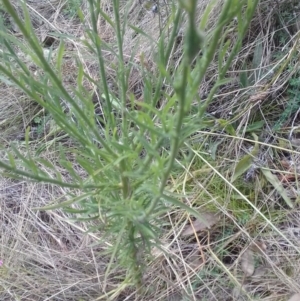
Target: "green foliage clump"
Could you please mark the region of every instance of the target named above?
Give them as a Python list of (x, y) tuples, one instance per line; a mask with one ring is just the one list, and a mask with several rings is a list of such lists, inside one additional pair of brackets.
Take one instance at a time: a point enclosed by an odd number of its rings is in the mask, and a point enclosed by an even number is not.
[(291, 78), (288, 82), (288, 88), (287, 92), (288, 96), (288, 100), (285, 108), (281, 114), (279, 118), (273, 127), (274, 132), (278, 131), (291, 116), (291, 115), (295, 113), (299, 110), (300, 104), (300, 96), (299, 92), (300, 86), (300, 81), (299, 74), (297, 71), (296, 75)]
[[(4, 30), (0, 34), (6, 45), (5, 53), (9, 54), (10, 63), (2, 61), (0, 69), (6, 80), (17, 86), (47, 111), (60, 129), (72, 139), (76, 148), (67, 149), (60, 145), (59, 150), (59, 164), (68, 175), (67, 180), (62, 174), (50, 161), (38, 156), (32, 157), (29, 151), (25, 156), (15, 149), (6, 156), (10, 159), (0, 161), (0, 167), (9, 175), (16, 178), (44, 182), (70, 188), (66, 201), (55, 204), (44, 209), (62, 208), (73, 215), (74, 219), (86, 223), (89, 231), (101, 232), (103, 241), (109, 241), (111, 259), (107, 267), (106, 278), (116, 262), (126, 269), (127, 277), (124, 282), (140, 285), (143, 269), (146, 265), (147, 256), (153, 245), (159, 245), (160, 217), (172, 207), (178, 207), (197, 217), (197, 212), (182, 202), (169, 186), (168, 181), (174, 169), (176, 160), (183, 145), (203, 124), (206, 110), (221, 85), (227, 82), (226, 74), (239, 51), (244, 37), (256, 7), (258, 0), (231, 0), (225, 1), (213, 32), (209, 37), (205, 36), (207, 21), (215, 3), (208, 5), (202, 17), (201, 24), (196, 24), (195, 16), (196, 0), (180, 1), (180, 5), (174, 4), (171, 12), (172, 29), (166, 28), (162, 33), (156, 45), (158, 50), (157, 65), (160, 74), (156, 77), (144, 68), (143, 71), (145, 84), (142, 103), (137, 101), (133, 95), (128, 94), (128, 76), (134, 63), (130, 64), (124, 59), (124, 31), (128, 25), (126, 15), (120, 15), (119, 0), (113, 0), (114, 21), (100, 8), (100, 1), (89, 0), (92, 30), (87, 30), (85, 44), (98, 61), (100, 81), (94, 81), (85, 70), (79, 59), (77, 65), (78, 70), (77, 85), (71, 93), (65, 87), (62, 78), (62, 66), (65, 50), (65, 44), (62, 38), (54, 60), (47, 60), (44, 56), (43, 49), (34, 35), (27, 8), (23, 5), (25, 20), (21, 20), (9, 0), (2, 0), (5, 8), (20, 29), (27, 44), (21, 48), (43, 72), (43, 78), (35, 78), (11, 45), (20, 45), (16, 39)], [(175, 71), (168, 63), (179, 31), (183, 26), (184, 14), (188, 17), (183, 59)], [(215, 81), (205, 102), (199, 99), (198, 90), (212, 61), (217, 58), (218, 64)], [(99, 16), (105, 19), (114, 31), (117, 42), (114, 49), (109, 48), (97, 33), (97, 21)], [(106, 61), (103, 54), (104, 50), (111, 51), (111, 55), (117, 59), (116, 82), (117, 90), (112, 90), (107, 81)], [(99, 91), (103, 91), (102, 116), (96, 115), (92, 97), (83, 84), (86, 81), (96, 86)], [(234, 22), (236, 37), (231, 47), (225, 36)], [(73, 0), (68, 3), (69, 11), (76, 11), (79, 7), (80, 1)], [(165, 105), (160, 107), (163, 85), (171, 87), (172, 92), (163, 94)], [(188, 115), (195, 100), (197, 100), (196, 114)], [(128, 103), (140, 106), (138, 110), (132, 110)], [(84, 170), (85, 176), (80, 175), (77, 171), (76, 166)], [(140, 29), (131, 27), (139, 34), (144, 34)], [(83, 14), (79, 12), (80, 19), (84, 22)], [(26, 144), (29, 148), (29, 138), (27, 134)], [(72, 160), (67, 156), (71, 153)], [(65, 102), (68, 108), (66, 113)], [(2, 58), (8, 57), (1, 54)]]
[(68, 18), (72, 18), (76, 16), (77, 16), (79, 10), (82, 4), (82, 0), (68, 0), (65, 5), (63, 11), (64, 14), (68, 16), (70, 17)]

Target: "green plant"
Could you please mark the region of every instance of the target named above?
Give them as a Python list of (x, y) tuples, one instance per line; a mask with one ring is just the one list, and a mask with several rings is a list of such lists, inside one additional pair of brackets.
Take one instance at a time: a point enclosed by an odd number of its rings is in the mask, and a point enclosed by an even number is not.
[(293, 114), (298, 111), (300, 104), (300, 97), (299, 92), (300, 84), (300, 80), (297, 76), (298, 72), (295, 77), (291, 78), (288, 83), (289, 86), (288, 91), (288, 101), (284, 110), (281, 114), (279, 118), (273, 127), (273, 129), (275, 132), (279, 130), (288, 119)]
[(80, 7), (82, 4), (82, 0), (67, 0), (63, 10), (64, 14), (68, 15), (71, 18), (77, 15), (78, 11), (79, 11)]
[(46, 115), (44, 116), (38, 116), (33, 119), (34, 122), (37, 128), (36, 129), (37, 135), (39, 136), (44, 132), (45, 128), (46, 125), (48, 121), (49, 121), (51, 116), (50, 115)]
[[(128, 77), (133, 64), (126, 63), (123, 52), (124, 43), (123, 36), (128, 25), (126, 14), (120, 15), (119, 0), (113, 0), (114, 21), (101, 8), (100, 1), (89, 0), (92, 30), (86, 30), (85, 46), (93, 53), (98, 60), (100, 82), (93, 79), (85, 70), (81, 60), (77, 60), (78, 75), (76, 86), (71, 93), (64, 86), (62, 76), (62, 63), (64, 58), (65, 46), (62, 38), (54, 61), (49, 61), (44, 57), (43, 50), (34, 34), (27, 9), (23, 1), (24, 22), (18, 15), (9, 0), (3, 0), (3, 5), (19, 27), (27, 44), (23, 45), (3, 28), (0, 33), (5, 46), (0, 69), (6, 81), (17, 86), (46, 110), (57, 124), (75, 143), (75, 148), (70, 150), (60, 147), (59, 164), (69, 176), (67, 181), (63, 178), (61, 173), (50, 161), (40, 157), (30, 155), (28, 131), (26, 137), (27, 152), (26, 156), (12, 146), (13, 151), (7, 154), (8, 159), (0, 161), (0, 166), (5, 172), (6, 176), (49, 183), (70, 188), (70, 192), (66, 201), (52, 205), (44, 209), (62, 208), (74, 215), (74, 219), (86, 222), (90, 231), (101, 231), (102, 239), (110, 241), (108, 253), (112, 255), (106, 271), (106, 279), (113, 268), (115, 261), (127, 270), (127, 276), (123, 283), (140, 286), (143, 269), (147, 262), (147, 256), (153, 245), (159, 245), (160, 217), (173, 206), (179, 207), (196, 216), (197, 212), (180, 200), (168, 185), (169, 178), (174, 169), (175, 161), (184, 142), (188, 145), (189, 137), (202, 127), (206, 110), (213, 100), (219, 86), (227, 82), (226, 74), (234, 58), (240, 50), (244, 36), (259, 0), (250, 0), (246, 1), (234, 0), (225, 1), (211, 36), (205, 36), (207, 21), (215, 2), (208, 5), (200, 24), (196, 24), (196, 0), (180, 1), (180, 5), (173, 4), (170, 19), (172, 23), (171, 32), (163, 31), (156, 45), (158, 78), (144, 67), (142, 71), (144, 83), (143, 103), (138, 102), (133, 95), (128, 93)], [(188, 20), (183, 59), (174, 73), (168, 63), (178, 32), (183, 25), (185, 14)], [(217, 77), (206, 100), (201, 102), (198, 98), (198, 89), (211, 63), (217, 57), (218, 63)], [(103, 18), (110, 24), (116, 35), (116, 46), (113, 50), (97, 35), (97, 21), (99, 16)], [(107, 81), (107, 74), (104, 50), (109, 50), (117, 62), (116, 79), (117, 91), (111, 91)], [(85, 80), (95, 85), (103, 94), (103, 116), (96, 116), (91, 94), (84, 86)], [(15, 46), (28, 55), (41, 72), (41, 77), (35, 78), (15, 50)], [(173, 88), (170, 94), (163, 94), (165, 105), (159, 108), (163, 88), (166, 84)], [(72, 152), (72, 158), (85, 172), (86, 176), (80, 176), (77, 172), (74, 161), (68, 159), (68, 152)], [(234, 43), (226, 39), (227, 31), (235, 29), (236, 37)], [(198, 109), (193, 115), (189, 113), (196, 98)], [(144, 34), (140, 29), (130, 26), (139, 34)], [(135, 105), (140, 105), (140, 110), (131, 109)], [(68, 104), (69, 110), (66, 114), (64, 103)], [(84, 22), (83, 14), (79, 12), (80, 19)]]

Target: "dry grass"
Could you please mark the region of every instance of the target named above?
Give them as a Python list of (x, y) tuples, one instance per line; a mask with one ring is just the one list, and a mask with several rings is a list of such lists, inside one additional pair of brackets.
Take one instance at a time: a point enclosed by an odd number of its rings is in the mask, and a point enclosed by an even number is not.
[[(4, 262), (1, 268), (0, 299), (5, 300), (180, 300), (288, 300), (290, 295), (300, 291), (300, 221), (298, 177), (300, 173), (299, 110), (286, 118), (281, 128), (275, 133), (272, 128), (286, 107), (289, 99), (288, 89), (291, 77), (299, 74), (300, 7), (290, 0), (261, 1), (240, 53), (228, 74), (232, 81), (221, 88), (207, 111), (216, 118), (229, 120), (235, 127), (235, 138), (221, 127), (201, 131), (191, 139), (193, 152), (190, 164), (178, 163), (179, 169), (170, 181), (170, 185), (176, 191), (187, 196), (185, 202), (191, 204), (201, 212), (219, 212), (220, 218), (210, 227), (189, 236), (182, 235), (182, 230), (192, 222), (186, 214), (180, 211), (173, 211), (162, 217), (166, 225), (161, 238), (163, 251), (154, 250), (144, 275), (142, 291), (138, 292), (127, 283), (122, 283), (124, 271), (115, 269), (106, 278), (105, 271), (110, 258), (109, 249), (110, 243), (101, 239), (102, 233), (86, 233), (87, 227), (84, 223), (73, 223), (68, 214), (59, 210), (47, 211), (35, 210), (69, 194), (69, 190), (53, 186), (0, 178), (0, 223), (0, 259)], [(98, 71), (92, 55), (82, 43), (84, 30), (76, 18), (68, 16), (62, 1), (27, 1), (36, 31), (42, 43), (52, 33), (68, 34), (67, 50), (64, 60), (64, 85), (71, 87), (76, 84), (75, 56), (83, 62), (87, 72), (97, 80)], [(12, 86), (0, 83), (0, 138), (1, 154), (12, 140), (22, 150), (25, 130), (28, 126), (39, 127), (34, 118), (41, 115), (38, 107)], [(143, 87), (139, 67), (141, 54), (151, 70), (155, 75), (155, 44), (146, 39), (135, 36), (129, 29), (125, 36), (124, 56), (129, 58), (135, 48), (136, 65), (132, 72), (129, 87), (139, 100)], [(156, 41), (162, 27), (167, 26), (169, 10), (167, 1), (159, 1), (161, 8), (160, 14), (153, 14), (134, 0), (131, 4), (130, 22), (142, 29)], [(264, 125), (258, 131), (261, 145), (257, 159), (248, 173), (248, 177), (241, 177), (236, 183), (231, 183), (232, 171), (241, 157), (255, 144), (246, 131), (247, 127), (257, 121), (264, 121)], [(294, 204), (294, 209), (288, 207), (276, 189), (268, 183), (259, 171), (261, 166), (270, 169), (279, 180)], [(31, 147), (33, 152), (44, 143), (47, 151), (42, 154), (54, 164), (59, 164), (52, 138), (46, 143), (42, 136), (50, 130), (42, 124), (42, 135), (32, 142)], [(104, 20), (98, 20), (98, 34), (108, 45), (114, 45), (115, 39), (109, 26)], [(198, 92), (204, 100), (214, 80), (216, 65), (212, 65)], [(108, 51), (106, 56), (108, 79), (113, 87), (115, 74), (115, 59)], [(173, 51), (169, 64), (177, 65), (182, 56), (182, 42), (179, 36), (177, 49)], [(240, 88), (240, 75), (246, 67), (251, 81), (248, 86)], [(111, 1), (102, 1), (104, 12), (111, 14)], [(254, 259), (254, 272), (246, 278), (245, 265), (250, 269)], [(208, 24), (208, 36), (214, 25), (213, 14)], [(200, 0), (198, 16), (208, 3)], [(244, 255), (249, 249), (251, 259), (245, 262)], [(82, 7), (88, 17), (87, 3), (83, 0)], [(63, 139), (64, 144), (72, 148), (72, 142)], [(215, 161), (210, 156), (216, 146)], [(88, 89), (93, 93), (94, 86), (90, 85)], [(78, 173), (84, 173), (78, 165)]]

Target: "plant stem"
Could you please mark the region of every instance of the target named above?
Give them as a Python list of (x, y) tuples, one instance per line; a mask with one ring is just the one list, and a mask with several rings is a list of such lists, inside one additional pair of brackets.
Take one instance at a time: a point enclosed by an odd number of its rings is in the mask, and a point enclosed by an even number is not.
[[(106, 79), (105, 63), (103, 59), (101, 46), (101, 42), (99, 37), (97, 34), (97, 22), (94, 10), (94, 5), (92, 0), (87, 0), (89, 1), (90, 13), (92, 20), (92, 24), (94, 33), (93, 40), (96, 47), (98, 60), (100, 69), (100, 74), (101, 76), (104, 93), (106, 100), (106, 107), (107, 105), (106, 113), (109, 123), (112, 127), (116, 126), (112, 117), (112, 109), (109, 91)], [(96, 4), (100, 6), (100, 2), (98, 0)], [(98, 14), (97, 17), (99, 17)]]
[(173, 167), (174, 162), (176, 157), (179, 150), (180, 142), (180, 134), (184, 116), (185, 114), (185, 108), (184, 108), (186, 96), (186, 90), (189, 66), (186, 62), (183, 67), (182, 74), (182, 82), (178, 90), (178, 103), (179, 101), (178, 110), (178, 114), (177, 121), (175, 129), (175, 134), (173, 138), (171, 148), (171, 152), (169, 156), (169, 160), (165, 171), (164, 172), (162, 177), (158, 195), (154, 199), (150, 205), (147, 209), (145, 214), (145, 218), (149, 217), (156, 206), (158, 202), (162, 196), (170, 173)]

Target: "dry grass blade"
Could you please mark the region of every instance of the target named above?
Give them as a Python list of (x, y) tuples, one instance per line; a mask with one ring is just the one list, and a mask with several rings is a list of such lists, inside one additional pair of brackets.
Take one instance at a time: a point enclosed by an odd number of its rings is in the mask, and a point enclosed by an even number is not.
[(184, 229), (181, 235), (183, 237), (189, 236), (196, 232), (199, 232), (211, 227), (217, 223), (219, 219), (219, 215), (213, 213), (207, 212), (201, 214), (202, 218), (201, 220), (199, 219), (197, 219), (194, 221)]
[(300, 293), (296, 294), (295, 294), (287, 301), (300, 301)]
[(267, 250), (267, 246), (264, 241), (260, 240), (256, 240), (258, 241), (252, 241), (254, 242), (250, 245), (250, 249), (254, 252), (257, 252), (262, 254)]
[(264, 266), (262, 266), (257, 268), (256, 267), (255, 271), (252, 276), (252, 280), (261, 280), (267, 277), (265, 276), (269, 273), (270, 269)]
[(241, 255), (241, 266), (242, 270), (247, 277), (254, 275), (253, 274), (255, 269), (255, 265), (254, 254), (252, 250), (248, 249)]
[(267, 170), (262, 168), (261, 170), (264, 175), (266, 178), (273, 186), (278, 192), (285, 201), (287, 205), (291, 208), (295, 207), (294, 206), (291, 200), (288, 196), (286, 191), (281, 183), (276, 176), (273, 175), (270, 170)]

